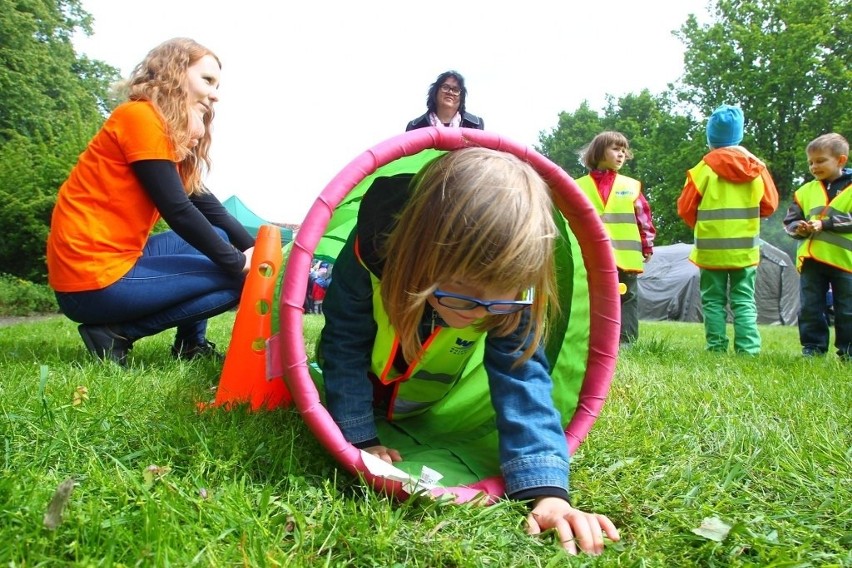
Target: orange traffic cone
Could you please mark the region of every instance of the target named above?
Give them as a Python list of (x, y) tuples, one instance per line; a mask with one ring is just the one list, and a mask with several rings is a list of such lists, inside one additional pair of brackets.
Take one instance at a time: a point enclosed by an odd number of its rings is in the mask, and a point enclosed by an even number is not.
[(266, 380), (266, 340), (270, 337), (274, 293), (278, 275), (282, 267), (282, 254), (279, 227), (271, 225), (262, 225), (259, 230), (252, 259), (250, 272), (247, 276), (234, 324), (232, 336), (213, 406), (250, 403), (252, 411), (264, 406), (267, 410), (289, 405), (292, 399), (282, 379)]

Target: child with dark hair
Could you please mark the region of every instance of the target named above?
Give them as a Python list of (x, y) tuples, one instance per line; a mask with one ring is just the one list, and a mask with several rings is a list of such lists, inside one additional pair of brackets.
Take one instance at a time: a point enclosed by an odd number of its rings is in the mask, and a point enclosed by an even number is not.
[(456, 71), (451, 70), (440, 74), (435, 81), (431, 84), (427, 94), (427, 112), (407, 124), (406, 131), (433, 126), (438, 127), (461, 127), (479, 129), (484, 129), (484, 119), (466, 112), (465, 104), (467, 92), (463, 76)]

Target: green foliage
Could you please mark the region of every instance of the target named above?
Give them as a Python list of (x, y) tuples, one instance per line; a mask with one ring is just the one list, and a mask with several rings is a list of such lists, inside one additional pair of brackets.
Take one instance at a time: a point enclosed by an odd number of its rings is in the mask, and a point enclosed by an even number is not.
[[(567, 559), (550, 534), (534, 538), (523, 534), (524, 505), (507, 501), (491, 507), (459, 506), (423, 501), (397, 502), (365, 488), (324, 450), (293, 409), (251, 412), (244, 407), (198, 409), (197, 403), (211, 400), (220, 369), (209, 361), (181, 362), (168, 357), (171, 333), (137, 341), (129, 370), (89, 360), (73, 323), (60, 318), (0, 329), (0, 450), (0, 561), (5, 566), (520, 566), (847, 566), (851, 564), (849, 506), (851, 499), (848, 402), (852, 396), (852, 382), (841, 380), (846, 369), (834, 358), (802, 359), (794, 327), (761, 326), (765, 352), (756, 358), (704, 353), (702, 325), (643, 322), (640, 341), (619, 356), (610, 393), (599, 420), (572, 460), (573, 503), (609, 515), (621, 530), (622, 542), (608, 544), (603, 556)], [(70, 477), (75, 483), (55, 530), (44, 527), (44, 515), (57, 487)], [(210, 339), (225, 347), (233, 322), (231, 311), (210, 321)], [(720, 543), (695, 533), (705, 519), (718, 519), (732, 528)], [(305, 316), (305, 344), (314, 344), (323, 317)]]
[[(586, 174), (576, 155), (602, 130), (617, 130), (627, 135), (636, 158), (625, 165), (622, 172), (643, 182), (658, 232), (657, 244), (692, 241), (692, 234), (677, 215), (676, 201), (682, 189), (687, 171), (706, 153), (705, 118), (721, 102), (742, 106), (746, 119), (744, 145), (767, 164), (781, 195), (780, 218), (792, 199), (792, 192), (809, 177), (804, 150), (808, 141), (830, 130), (850, 136), (852, 121), (846, 91), (852, 75), (848, 62), (852, 59), (852, 3), (827, 0), (713, 0), (708, 7), (713, 21), (703, 25), (692, 15), (676, 33), (686, 47), (684, 59), (686, 69), (683, 78), (659, 96), (645, 91), (609, 100), (600, 115), (585, 101), (573, 112), (561, 112), (555, 129), (539, 134), (539, 150), (576, 178)], [(763, 224), (761, 237), (788, 251), (790, 244), (773, 223), (781, 223), (778, 216)]]
[[(54, 200), (53, 193), (45, 190), (39, 185), (46, 179), (55, 179), (56, 161), (51, 159), (46, 147), (17, 133), (12, 133), (0, 147), (0, 227), (5, 228), (0, 243), (0, 264), (10, 273), (37, 282), (45, 282), (45, 243)], [(39, 160), (40, 155), (46, 159)]]
[(25, 316), (34, 314), (53, 313), (59, 312), (53, 291), (48, 286), (41, 284), (36, 284), (8, 274), (0, 274), (0, 315)]
[(592, 139), (595, 135), (603, 130), (602, 119), (598, 113), (590, 108), (588, 101), (583, 101), (578, 109), (574, 113), (560, 112), (558, 125), (549, 134), (542, 132), (539, 137), (539, 151), (561, 167), (574, 178), (582, 177), (586, 172), (580, 160), (581, 151)]
[(609, 98), (603, 114), (599, 115), (585, 102), (573, 113), (561, 112), (558, 126), (549, 133), (540, 133), (539, 146), (541, 151), (575, 178), (585, 175), (587, 171), (578, 158), (584, 147), (600, 132), (610, 130), (622, 132), (630, 141), (634, 159), (626, 163), (621, 173), (643, 181), (645, 194), (650, 205), (658, 233), (656, 244), (662, 245), (691, 240), (691, 231), (677, 218), (676, 203), (684, 182), (686, 170), (694, 165), (703, 154), (705, 142), (693, 134), (699, 128), (690, 118), (677, 115), (672, 111), (671, 102), (662, 96), (655, 96), (644, 89), (639, 95), (629, 94), (619, 99)]
[(671, 102), (662, 96), (654, 96), (645, 89), (638, 95), (627, 95), (616, 101), (610, 98), (608, 102), (604, 124), (607, 129), (621, 131), (630, 141), (635, 160), (627, 162), (623, 170), (624, 174), (642, 181), (646, 197), (650, 205), (659, 237), (655, 242), (660, 245), (692, 241), (692, 234), (677, 217), (676, 202), (684, 183), (686, 170), (694, 165), (703, 151), (703, 141), (690, 135), (695, 126), (694, 120), (672, 113)]
[(0, 0), (0, 144), (0, 226), (4, 229), (0, 247), (0, 264), (7, 272), (38, 282), (45, 282), (44, 247), (56, 193), (82, 150), (103, 121), (109, 102), (109, 86), (117, 77), (117, 70), (103, 63), (76, 56), (70, 38), (76, 30), (90, 33), (90, 16), (82, 10), (79, 0)]
[(788, 201), (796, 187), (808, 176), (804, 148), (810, 140), (823, 133), (834, 131), (849, 135), (852, 124), (846, 92), (852, 78), (852, 17), (852, 3), (836, 0), (716, 0), (713, 4), (714, 21), (702, 26), (692, 17), (682, 26), (677, 35), (686, 45), (684, 87), (677, 95), (679, 99), (692, 104), (706, 115), (720, 103), (737, 104), (743, 108), (746, 120), (744, 144), (769, 165), (783, 201)]

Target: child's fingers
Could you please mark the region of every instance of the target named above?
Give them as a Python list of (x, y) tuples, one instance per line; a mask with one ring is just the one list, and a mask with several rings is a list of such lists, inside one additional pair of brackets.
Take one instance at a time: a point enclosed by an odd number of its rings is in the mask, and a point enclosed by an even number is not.
[(606, 516), (601, 514), (597, 514), (596, 517), (600, 526), (603, 530), (609, 539), (613, 541), (620, 541), (620, 534), (618, 530), (612, 521)]
[(576, 511), (580, 514), (570, 514), (567, 516), (580, 549), (587, 553), (597, 555), (602, 553), (604, 546), (603, 535), (598, 515)]
[(534, 513), (530, 513), (527, 518), (527, 523), (526, 531), (528, 535), (537, 535), (541, 533), (541, 528), (538, 522), (537, 515)]
[(581, 549), (586, 549), (585, 545), (591, 537), (588, 531), (588, 525), (586, 525), (585, 532), (581, 529), (575, 539), (575, 532), (566, 518), (561, 518), (556, 521), (556, 530), (562, 546), (569, 554), (577, 555), (577, 540), (581, 545)]

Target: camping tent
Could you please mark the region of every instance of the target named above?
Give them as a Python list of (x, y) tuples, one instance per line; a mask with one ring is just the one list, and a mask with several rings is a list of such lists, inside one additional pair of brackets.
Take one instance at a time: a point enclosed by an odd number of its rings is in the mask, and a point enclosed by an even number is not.
[[(698, 322), (703, 320), (700, 296), (699, 269), (687, 259), (692, 248), (691, 244), (680, 243), (672, 245), (655, 247), (653, 256), (645, 266), (645, 272), (638, 277), (639, 317), (645, 320), (668, 320)], [(799, 306), (799, 276), (788, 254), (765, 241), (761, 241), (755, 293), (758, 313), (758, 324), (770, 324), (791, 325), (796, 323)]]
[[(256, 238), (260, 227), (265, 224), (274, 224), (256, 215), (252, 210), (250, 210), (235, 194), (222, 203), (225, 207), (247, 230), (252, 236)], [(293, 232), (289, 229), (279, 226), (280, 230), (282, 246), (287, 243), (293, 240)]]

